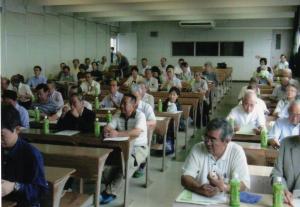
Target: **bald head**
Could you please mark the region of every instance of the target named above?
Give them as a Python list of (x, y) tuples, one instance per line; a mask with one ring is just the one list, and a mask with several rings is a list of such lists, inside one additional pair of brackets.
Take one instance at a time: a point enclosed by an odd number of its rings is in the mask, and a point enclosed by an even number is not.
[(292, 73), (291, 69), (283, 69), (282, 72), (282, 77), (285, 77), (292, 78)]
[(294, 100), (296, 101), (292, 101), (290, 105), (288, 110), (289, 114), (289, 120), (292, 124), (297, 125), (300, 121), (300, 100)]
[(253, 111), (257, 101), (257, 97), (255, 91), (251, 90), (247, 90), (242, 100), (242, 104), (243, 108), (246, 113), (251, 113)]

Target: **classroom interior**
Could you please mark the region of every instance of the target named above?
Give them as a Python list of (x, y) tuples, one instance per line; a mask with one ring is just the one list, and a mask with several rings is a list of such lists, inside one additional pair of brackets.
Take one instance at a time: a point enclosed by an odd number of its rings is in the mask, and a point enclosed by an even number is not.
[[(73, 68), (73, 59), (78, 58), (82, 64), (87, 57), (93, 62), (100, 61), (104, 55), (107, 59), (107, 65), (111, 70), (107, 76), (115, 79), (118, 75), (112, 72), (117, 66), (115, 53), (120, 52), (128, 59), (130, 66), (142, 67), (141, 62), (142, 58), (148, 58), (148, 65), (160, 67), (160, 59), (165, 56), (167, 63), (176, 66), (179, 58), (184, 58), (191, 70), (192, 75), (198, 71), (202, 71), (205, 63), (210, 62), (214, 68), (223, 67), (217, 74), (218, 84), (214, 86), (217, 90), (210, 94), (211, 107), (208, 112), (209, 118), (226, 118), (232, 109), (239, 103), (238, 96), (242, 87), (247, 85), (250, 79), (260, 65), (260, 58), (266, 58), (268, 66), (275, 70), (282, 54), (286, 55), (293, 79), (300, 80), (300, 0), (222, 0), (184, 0), (10, 0), (0, 0), (0, 48), (0, 64), (1, 76), (10, 79), (13, 75), (20, 74), (27, 80), (33, 76), (33, 67), (39, 65), (42, 69), (41, 74), (51, 80), (61, 71), (60, 62)], [(196, 127), (194, 117), (200, 118), (195, 109), (202, 110), (203, 97), (188, 95), (183, 89), (182, 93), (190, 111), (185, 113), (186, 129), (176, 133), (176, 152), (171, 156), (163, 156), (160, 149), (151, 150), (147, 171), (140, 178), (128, 178), (116, 199), (103, 206), (158, 207), (178, 206), (194, 207), (203, 205), (177, 203), (176, 200), (184, 188), (181, 183), (182, 165), (195, 144), (203, 141), (204, 126)], [(64, 166), (75, 171), (68, 171), (68, 178), (72, 176), (76, 178), (72, 185), (73, 197), (66, 201), (62, 201), (68, 190), (62, 186), (57, 195), (52, 197), (51, 206), (99, 206), (99, 197), (94, 195), (100, 192), (101, 173), (96, 176), (103, 167), (107, 155), (117, 148), (122, 150), (123, 144), (102, 145), (97, 141), (83, 144), (75, 138), (64, 142), (59, 141), (60, 136), (53, 141), (49, 139), (43, 140), (43, 136), (36, 131), (42, 129), (43, 125), (30, 123), (30, 128), (34, 128), (34, 132), (24, 132), (24, 136), (28, 135), (30, 143), (41, 149), (43, 156), (51, 150), (44, 145), (61, 143), (62, 147), (82, 146), (86, 148), (87, 154), (93, 157), (98, 149), (109, 149), (103, 159), (95, 169), (85, 172), (84, 152), (77, 152), (81, 157), (76, 160), (76, 154), (69, 155), (69, 166)], [(279, 152), (270, 147), (270, 155), (264, 150), (262, 159), (259, 135), (253, 135), (253, 139), (246, 136), (235, 140), (242, 145), (246, 153), (250, 171), (252, 189), (248, 192), (269, 196), (263, 198), (263, 202), (252, 206), (271, 206), (272, 185), (269, 176)], [(63, 152), (58, 156), (52, 155), (45, 159), (46, 173), (53, 179), (61, 166), (59, 156), (63, 156)], [(280, 82), (275, 77), (282, 77), (280, 73), (274, 73), (274, 81), (266, 87), (261, 87), (261, 99), (271, 96), (273, 89)], [(153, 92), (156, 107), (159, 99), (164, 99), (168, 93)], [(101, 82), (101, 91), (108, 90), (109, 82)], [(5, 203), (2, 198), (2, 206), (17, 206), (17, 203)], [(78, 179), (78, 172), (91, 177)], [(68, 103), (68, 91), (63, 95)], [(76, 197), (74, 193), (87, 196)], [(274, 103), (270, 105), (265, 103), (274, 110)], [(104, 96), (99, 94), (100, 102)], [(110, 48), (114, 47), (114, 56)], [(155, 112), (161, 118), (164, 114), (160, 114)], [(116, 79), (123, 80), (122, 76)]]

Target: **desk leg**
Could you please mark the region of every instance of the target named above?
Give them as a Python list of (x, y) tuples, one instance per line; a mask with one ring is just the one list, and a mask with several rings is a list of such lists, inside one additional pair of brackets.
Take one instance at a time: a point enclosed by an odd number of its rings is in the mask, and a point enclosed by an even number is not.
[(188, 137), (188, 118), (184, 121), (186, 122), (185, 133), (185, 152), (187, 149), (188, 141), (187, 143), (188, 139), (187, 141)]
[(128, 173), (129, 167), (129, 163), (127, 159), (125, 162), (125, 180), (124, 195), (124, 207), (127, 207), (128, 205), (128, 196), (129, 178), (130, 180), (129, 175), (129, 171)]
[(163, 140), (163, 152), (162, 163), (162, 167), (161, 171), (164, 172), (165, 168), (165, 158), (166, 154), (165, 156), (166, 150), (166, 139), (167, 135), (165, 133)]

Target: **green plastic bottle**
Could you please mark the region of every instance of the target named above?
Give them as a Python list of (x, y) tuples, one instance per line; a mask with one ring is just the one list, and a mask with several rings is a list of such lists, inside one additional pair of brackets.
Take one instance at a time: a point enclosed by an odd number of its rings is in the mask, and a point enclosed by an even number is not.
[(40, 112), (38, 108), (39, 107), (35, 107), (35, 111), (34, 109), (35, 115), (35, 122), (38, 122), (39, 124), (40, 120)]
[(229, 117), (228, 121), (234, 132), (235, 122), (233, 117)]
[(283, 189), (282, 179), (281, 177), (277, 177), (276, 176), (275, 181), (273, 184), (273, 207), (283, 207), (283, 192), (284, 194)]
[(95, 109), (98, 110), (99, 110), (100, 106), (100, 104), (98, 96), (96, 96), (95, 99)]
[(106, 120), (108, 124), (109, 123), (112, 121), (112, 115), (110, 110), (109, 110), (106, 116)]
[(95, 85), (95, 94), (93, 95), (98, 96), (99, 94), (99, 92), (97, 87)]
[(162, 112), (162, 101), (163, 100), (159, 99), (158, 104), (158, 112)]
[(261, 148), (267, 148), (268, 146), (268, 140), (267, 133), (267, 129), (264, 127), (261, 131), (260, 137), (261, 141)]
[(47, 116), (45, 116), (43, 126), (43, 130), (44, 134), (49, 134), (49, 120)]
[(100, 123), (98, 118), (96, 118), (95, 121), (94, 125), (94, 129), (95, 137), (100, 137)]
[(234, 174), (233, 177), (230, 182), (230, 206), (233, 207), (239, 207), (240, 205), (240, 182), (238, 178), (238, 175), (236, 174)]

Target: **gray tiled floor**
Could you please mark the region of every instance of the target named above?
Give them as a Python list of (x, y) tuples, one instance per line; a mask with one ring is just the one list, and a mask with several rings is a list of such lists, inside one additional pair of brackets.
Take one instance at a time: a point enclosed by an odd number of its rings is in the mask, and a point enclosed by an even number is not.
[[(181, 167), (186, 156), (187, 152), (183, 151), (178, 153), (177, 160), (167, 159), (167, 168), (165, 172), (159, 171), (161, 164), (161, 157), (151, 157), (151, 162), (150, 173), (151, 179), (153, 183), (147, 188), (143, 188), (144, 181), (144, 177), (137, 179), (131, 179), (130, 184), (129, 191), (130, 189), (129, 195), (131, 203), (130, 207), (166, 207), (171, 206), (176, 197), (182, 189), (180, 182)], [(217, 109), (213, 116), (215, 117), (226, 116), (229, 112), (232, 107), (237, 103), (237, 95), (242, 85), (246, 85), (243, 83), (233, 83), (231, 88), (229, 92), (221, 101), (218, 105)], [(121, 206), (124, 197), (120, 195), (117, 200), (113, 201), (112, 203), (104, 206)], [(196, 138), (190, 139), (189, 151), (193, 144), (199, 141), (201, 130), (198, 130)], [(184, 139), (184, 133), (180, 133), (179, 145), (183, 147)], [(192, 135), (193, 131), (191, 127), (189, 130), (189, 135)]]

